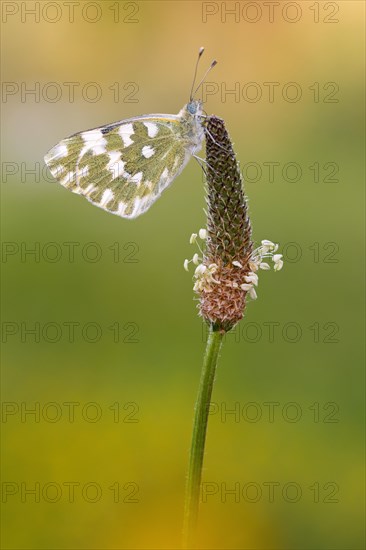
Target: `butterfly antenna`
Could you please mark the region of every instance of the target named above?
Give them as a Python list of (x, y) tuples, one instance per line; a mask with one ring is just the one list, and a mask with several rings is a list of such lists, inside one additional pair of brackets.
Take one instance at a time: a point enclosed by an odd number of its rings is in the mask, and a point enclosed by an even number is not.
[(211, 70), (217, 63), (216, 59), (215, 61), (214, 59), (211, 64), (207, 70), (206, 71), (198, 86), (196, 88), (191, 96), (191, 100), (192, 99), (200, 87), (201, 87), (205, 80), (208, 74)]
[(196, 63), (194, 75), (191, 90), (190, 97), (190, 101), (192, 101), (193, 97), (193, 91), (196, 79), (199, 62), (202, 55), (204, 51), (204, 47), (200, 47)]

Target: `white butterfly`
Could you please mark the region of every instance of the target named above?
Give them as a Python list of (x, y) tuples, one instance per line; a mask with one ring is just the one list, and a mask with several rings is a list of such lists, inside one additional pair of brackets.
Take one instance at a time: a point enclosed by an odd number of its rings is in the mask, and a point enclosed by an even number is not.
[(62, 140), (46, 154), (45, 161), (54, 177), (64, 186), (73, 192), (84, 196), (92, 203), (114, 214), (128, 218), (134, 218), (146, 211), (181, 172), (189, 160), (201, 149), (204, 136), (204, 118), (201, 101), (192, 98), (202, 84), (208, 72), (217, 62), (212, 63), (197, 88), (193, 91), (199, 60), (204, 50), (200, 48), (197, 61), (190, 99), (177, 115), (157, 114), (138, 116), (75, 134)]

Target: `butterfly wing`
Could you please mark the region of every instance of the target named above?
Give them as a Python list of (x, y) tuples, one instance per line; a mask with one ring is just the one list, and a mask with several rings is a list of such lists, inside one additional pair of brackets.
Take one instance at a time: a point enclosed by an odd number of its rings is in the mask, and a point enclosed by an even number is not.
[(54, 177), (64, 186), (73, 192), (84, 196), (92, 203), (114, 214), (129, 218), (134, 218), (145, 212), (180, 173), (192, 155), (192, 144), (182, 133), (182, 123), (179, 115), (149, 115), (126, 120), (76, 134), (63, 140), (50, 150), (45, 157), (45, 161)]

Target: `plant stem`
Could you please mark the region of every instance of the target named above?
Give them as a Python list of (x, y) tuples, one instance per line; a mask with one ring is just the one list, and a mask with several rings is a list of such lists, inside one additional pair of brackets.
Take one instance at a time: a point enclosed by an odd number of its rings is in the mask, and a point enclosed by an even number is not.
[(209, 332), (204, 359), (195, 411), (187, 480), (186, 489), (183, 534), (183, 549), (193, 548), (198, 514), (202, 471), (208, 416), (218, 357), (222, 342), (223, 334), (211, 327)]

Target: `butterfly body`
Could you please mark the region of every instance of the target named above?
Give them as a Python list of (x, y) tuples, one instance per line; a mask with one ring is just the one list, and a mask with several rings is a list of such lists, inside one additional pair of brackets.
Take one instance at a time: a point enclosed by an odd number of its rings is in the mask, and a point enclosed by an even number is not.
[(73, 192), (84, 196), (92, 203), (114, 214), (128, 218), (134, 218), (146, 211), (181, 172), (191, 157), (201, 149), (204, 135), (204, 127), (202, 121), (202, 105), (200, 101), (191, 101), (176, 115), (152, 114), (132, 118), (75, 134), (61, 141), (49, 151), (45, 157), (45, 161), (54, 177), (64, 186)]

